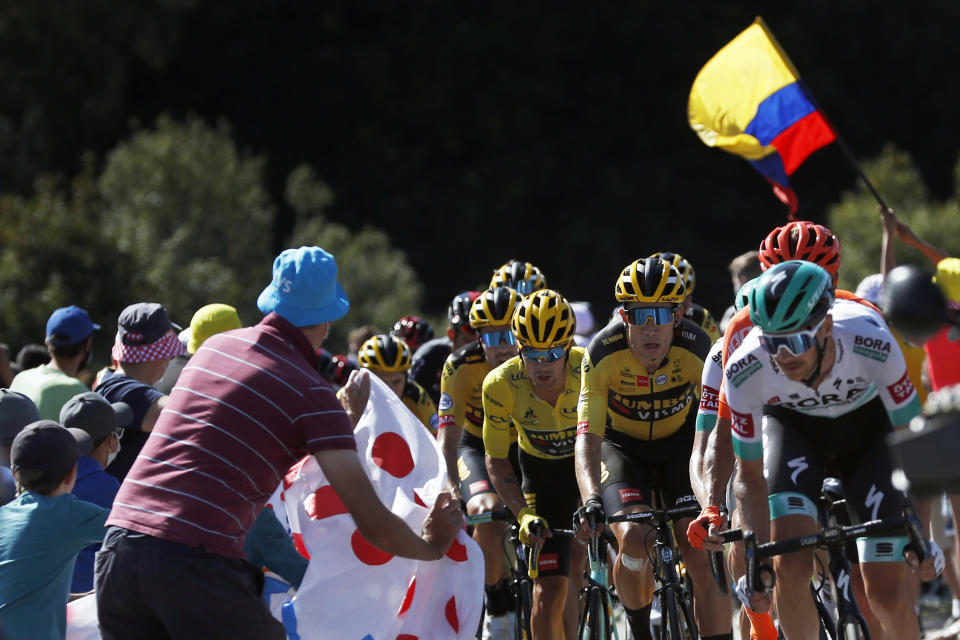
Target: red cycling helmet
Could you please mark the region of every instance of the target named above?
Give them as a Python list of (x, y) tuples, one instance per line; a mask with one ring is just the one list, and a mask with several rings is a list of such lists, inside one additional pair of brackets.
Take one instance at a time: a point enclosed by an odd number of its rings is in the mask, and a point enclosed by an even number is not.
[(841, 260), (840, 251), (841, 247), (839, 239), (825, 226), (808, 221), (795, 221), (774, 229), (762, 240), (758, 253), (759, 259), (764, 270), (782, 262), (790, 260), (803, 260), (815, 263), (828, 271), (836, 285)]
[(406, 316), (397, 321), (390, 332), (390, 335), (397, 337), (404, 341), (409, 347), (411, 351), (415, 351), (422, 344), (434, 338), (434, 331), (427, 322), (417, 316)]

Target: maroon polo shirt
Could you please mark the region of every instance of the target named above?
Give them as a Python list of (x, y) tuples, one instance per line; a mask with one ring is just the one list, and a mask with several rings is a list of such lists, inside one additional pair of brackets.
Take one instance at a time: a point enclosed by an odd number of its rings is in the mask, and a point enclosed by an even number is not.
[(215, 335), (207, 340), (185, 366), (151, 434), (117, 494), (107, 523), (191, 546), (204, 545), (208, 552), (234, 557), (244, 557), (242, 539), (289, 467), (307, 454), (330, 449), (356, 449), (353, 427), (330, 386), (315, 372), (316, 353), (302, 332), (277, 314), (270, 314), (258, 325)]

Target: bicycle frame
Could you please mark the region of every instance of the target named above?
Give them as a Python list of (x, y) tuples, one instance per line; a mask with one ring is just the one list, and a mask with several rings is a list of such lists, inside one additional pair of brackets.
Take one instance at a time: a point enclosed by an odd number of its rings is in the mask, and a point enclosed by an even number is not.
[(613, 602), (610, 592), (606, 560), (607, 547), (606, 542), (601, 535), (589, 540), (587, 547), (588, 553), (588, 570), (585, 574), (586, 582), (582, 590), (585, 601), (578, 628), (578, 640), (591, 640), (606, 639), (612, 637), (619, 640), (619, 633), (613, 623)]

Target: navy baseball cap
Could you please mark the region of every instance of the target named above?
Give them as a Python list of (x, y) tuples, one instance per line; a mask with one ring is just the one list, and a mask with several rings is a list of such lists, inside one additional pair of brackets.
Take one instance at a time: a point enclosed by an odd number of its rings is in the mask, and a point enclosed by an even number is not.
[(100, 326), (92, 322), (87, 311), (74, 305), (55, 310), (48, 320), (46, 328), (46, 340), (50, 345), (63, 346), (76, 344), (88, 339), (94, 330), (99, 330)]
[(94, 443), (102, 439), (117, 429), (128, 427), (133, 421), (133, 413), (131, 407), (124, 402), (110, 403), (102, 396), (95, 392), (86, 392), (73, 396), (61, 409), (59, 416), (60, 424), (67, 428), (81, 429), (89, 434)]
[(78, 429), (68, 429), (50, 420), (40, 420), (27, 426), (16, 436), (11, 447), (11, 470), (15, 472), (22, 469), (31, 469), (44, 471), (47, 478), (54, 479), (63, 478), (77, 462), (80, 456), (88, 454), (92, 448), (92, 440), (85, 431)]

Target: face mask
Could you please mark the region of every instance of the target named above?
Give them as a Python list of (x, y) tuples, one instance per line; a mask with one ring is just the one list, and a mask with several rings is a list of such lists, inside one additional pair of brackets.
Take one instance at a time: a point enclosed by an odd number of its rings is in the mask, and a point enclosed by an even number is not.
[(114, 460), (120, 451), (121, 449), (119, 438), (117, 440), (117, 450), (108, 453), (108, 457), (104, 468), (109, 467), (109, 466)]

